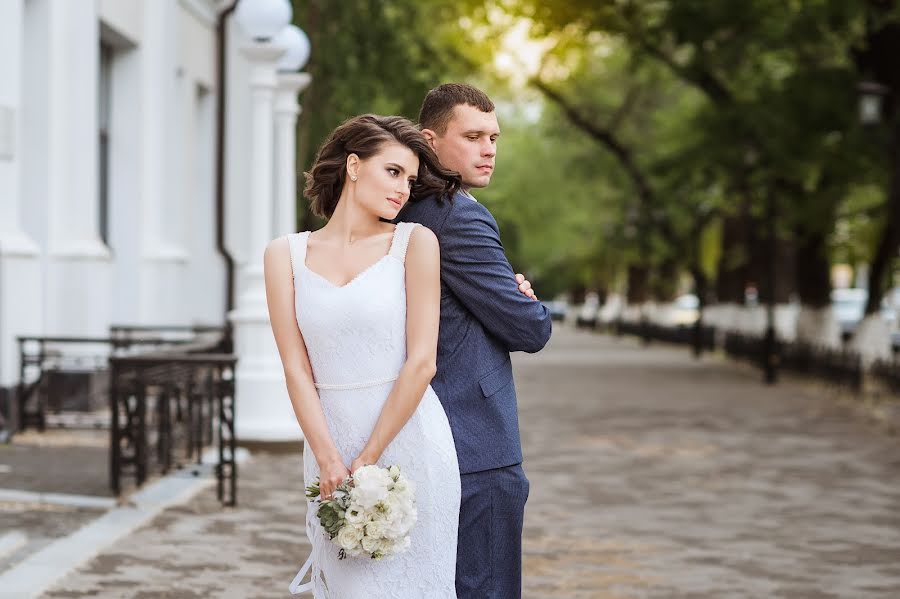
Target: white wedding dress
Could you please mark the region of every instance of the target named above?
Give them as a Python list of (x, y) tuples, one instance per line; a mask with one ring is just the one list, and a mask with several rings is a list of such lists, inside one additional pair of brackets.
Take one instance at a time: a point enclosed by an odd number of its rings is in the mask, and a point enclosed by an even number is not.
[[(344, 286), (337, 286), (305, 266), (308, 232), (288, 235), (294, 280), (297, 321), (305, 342), (324, 414), (332, 437), (347, 467), (366, 443), (406, 357), (406, 318), (405, 253), (415, 223), (397, 224), (389, 253)], [(381, 456), (378, 466), (399, 465), (403, 473), (415, 483), (418, 518), (411, 534), (411, 547), (404, 553), (380, 560), (360, 556), (338, 560), (338, 547), (329, 540), (315, 515), (317, 503), (308, 503), (306, 531), (312, 546), (311, 555), (289, 588), (293, 594), (312, 590), (315, 599), (455, 599), (455, 571), (460, 494), (460, 478), (455, 448), (448, 419), (430, 384), (416, 411)], [(311, 449), (304, 448), (304, 487), (314, 482), (320, 471)], [(308, 569), (311, 573), (311, 582), (300, 584)]]

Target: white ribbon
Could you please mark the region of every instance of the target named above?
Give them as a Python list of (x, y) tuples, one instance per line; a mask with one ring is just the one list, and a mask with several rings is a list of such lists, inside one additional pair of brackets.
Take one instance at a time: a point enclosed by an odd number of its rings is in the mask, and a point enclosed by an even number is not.
[(310, 569), (311, 568), (313, 556), (312, 552), (289, 586), (289, 590), (292, 595), (300, 594), (301, 593), (313, 591), (313, 581), (301, 585), (300, 583)]

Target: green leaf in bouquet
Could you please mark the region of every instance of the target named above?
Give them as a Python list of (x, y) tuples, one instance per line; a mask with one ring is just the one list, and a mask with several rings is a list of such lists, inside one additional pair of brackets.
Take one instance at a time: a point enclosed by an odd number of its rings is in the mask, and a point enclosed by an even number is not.
[(316, 481), (310, 485), (306, 487), (306, 497), (311, 499), (320, 496), (320, 484), (318, 476)]

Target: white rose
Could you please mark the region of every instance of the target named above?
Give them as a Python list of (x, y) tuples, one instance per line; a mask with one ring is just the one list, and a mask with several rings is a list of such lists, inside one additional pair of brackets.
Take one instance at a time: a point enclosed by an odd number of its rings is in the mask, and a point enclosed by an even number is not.
[(363, 550), (367, 553), (371, 553), (377, 550), (379, 546), (379, 540), (368, 536), (363, 537), (361, 542)]
[(396, 519), (388, 522), (383, 528), (383, 536), (388, 539), (395, 540), (401, 537), (407, 533), (408, 529), (400, 519)]
[(395, 482), (392, 489), (392, 493), (402, 494), (400, 495), (407, 493), (409, 486), (409, 482), (405, 478), (401, 478)]
[(388, 514), (392, 515), (403, 511), (404, 507), (402, 499), (400, 496), (394, 493), (390, 493), (383, 501), (383, 504), (387, 510)]
[(348, 551), (354, 549), (359, 543), (362, 538), (362, 534), (358, 530), (351, 526), (344, 526), (338, 533), (336, 538), (339, 546)]
[(381, 538), (384, 532), (382, 523), (379, 521), (371, 521), (366, 523), (365, 528), (365, 535), (375, 538)]

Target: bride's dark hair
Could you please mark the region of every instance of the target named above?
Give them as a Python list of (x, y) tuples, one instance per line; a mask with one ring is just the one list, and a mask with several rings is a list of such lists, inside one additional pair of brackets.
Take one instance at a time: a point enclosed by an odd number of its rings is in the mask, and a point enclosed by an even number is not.
[(335, 210), (347, 177), (346, 164), (347, 157), (352, 153), (365, 160), (378, 153), (386, 142), (396, 142), (410, 149), (419, 158), (419, 170), (411, 191), (410, 202), (436, 194), (441, 199), (452, 197), (461, 188), (461, 180), (458, 173), (444, 169), (424, 136), (409, 119), (398, 116), (383, 116), (367, 114), (348, 119), (335, 129), (321, 147), (309, 172), (304, 173), (306, 180), (304, 194), (311, 202), (311, 212), (321, 217), (330, 218)]

